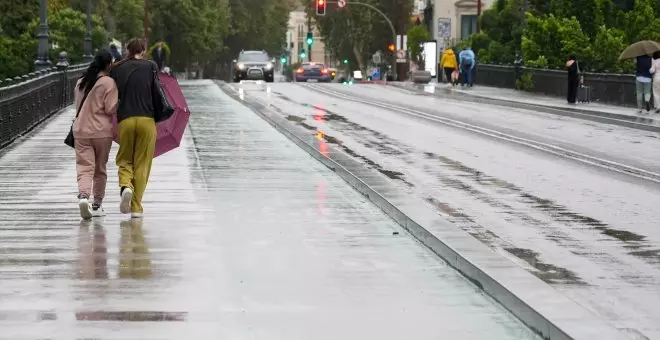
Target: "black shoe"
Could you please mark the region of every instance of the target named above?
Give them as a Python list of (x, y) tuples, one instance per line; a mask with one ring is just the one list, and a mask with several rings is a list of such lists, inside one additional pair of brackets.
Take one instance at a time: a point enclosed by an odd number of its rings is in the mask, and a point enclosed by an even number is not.
[(646, 102), (646, 111), (649, 112), (650, 112), (651, 108), (650, 102)]

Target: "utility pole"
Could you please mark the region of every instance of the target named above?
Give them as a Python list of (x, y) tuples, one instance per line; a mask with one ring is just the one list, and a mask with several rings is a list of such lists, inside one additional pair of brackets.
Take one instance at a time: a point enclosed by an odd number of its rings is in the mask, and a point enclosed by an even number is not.
[(47, 21), (47, 16), (48, 0), (40, 0), (40, 22), (38, 36), (38, 45), (37, 58), (34, 63), (37, 71), (45, 69), (50, 68), (52, 64), (48, 57), (49, 43), (49, 37)]
[(144, 0), (144, 16), (143, 21), (144, 37), (145, 43), (148, 47), (149, 29), (150, 24), (149, 20), (151, 9), (151, 0)]
[(480, 33), (481, 29), (480, 18), (481, 18), (482, 10), (482, 0), (477, 0), (477, 28), (476, 26), (477, 33)]
[(92, 1), (90, 0), (87, 1), (86, 20), (86, 30), (84, 40), (84, 47), (83, 60), (88, 63), (92, 61), (94, 57), (92, 54), (92, 32), (91, 23)]

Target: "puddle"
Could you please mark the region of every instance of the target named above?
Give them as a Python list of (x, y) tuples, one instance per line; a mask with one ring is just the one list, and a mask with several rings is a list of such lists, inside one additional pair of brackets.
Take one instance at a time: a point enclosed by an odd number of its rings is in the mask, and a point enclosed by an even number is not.
[(553, 284), (571, 284), (586, 285), (586, 283), (582, 280), (573, 272), (568, 269), (545, 263), (539, 260), (539, 253), (536, 252), (529, 249), (519, 248), (505, 248), (506, 251), (528, 263), (531, 266), (537, 270), (532, 271), (532, 273), (544, 281)]
[[(315, 121), (324, 121), (333, 124), (337, 124), (343, 132), (357, 132), (360, 138), (355, 138), (367, 147), (387, 155), (402, 156), (413, 152), (409, 148), (393, 144), (393, 140), (386, 135), (380, 132), (351, 121), (344, 116), (319, 106), (295, 101), (287, 96), (279, 95), (281, 99), (300, 105), (315, 111), (311, 116)], [(287, 119), (298, 122), (298, 119), (305, 119), (302, 117), (288, 115)], [(291, 119), (288, 117), (296, 117)]]
[[(646, 236), (623, 230), (612, 228), (606, 223), (590, 217), (571, 211), (566, 207), (551, 200), (546, 199), (527, 193), (521, 188), (513, 184), (487, 175), (478, 170), (469, 167), (457, 161), (427, 152), (423, 154), (428, 158), (439, 160), (447, 167), (463, 173), (465, 177), (470, 177), (480, 184), (507, 190), (519, 197), (521, 201), (531, 206), (536, 210), (544, 212), (555, 221), (572, 226), (577, 225), (592, 228), (613, 239), (623, 242), (630, 255), (641, 258), (651, 263), (660, 263), (660, 249), (648, 250), (650, 244), (645, 244)], [(462, 182), (444, 178), (439, 179), (449, 185), (467, 192), (476, 197), (486, 195)]]

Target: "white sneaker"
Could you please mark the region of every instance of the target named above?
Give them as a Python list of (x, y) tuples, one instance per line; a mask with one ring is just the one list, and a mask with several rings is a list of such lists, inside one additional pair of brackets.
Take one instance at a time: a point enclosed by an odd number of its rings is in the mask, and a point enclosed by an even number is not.
[(88, 199), (84, 198), (83, 198), (79, 200), (79, 204), (80, 216), (84, 219), (90, 219), (93, 217), (91, 204), (89, 203)]
[(106, 214), (102, 206), (94, 204), (92, 206), (92, 213), (93, 217), (101, 217), (106, 216)]
[(131, 214), (131, 218), (136, 219), (144, 218), (143, 217), (143, 213), (134, 212), (132, 213)]
[(129, 188), (125, 188), (122, 193), (121, 196), (120, 208), (120, 212), (124, 214), (130, 213), (131, 207), (131, 202), (133, 194), (132, 190)]

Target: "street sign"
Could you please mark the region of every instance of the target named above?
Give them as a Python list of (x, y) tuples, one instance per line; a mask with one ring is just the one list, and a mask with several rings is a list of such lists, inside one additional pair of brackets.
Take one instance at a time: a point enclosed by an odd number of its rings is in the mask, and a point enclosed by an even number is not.
[(371, 75), (372, 79), (377, 80), (379, 80), (381, 77), (380, 68), (378, 67), (373, 67), (371, 71)]
[(382, 62), (382, 58), (381, 53), (382, 52), (378, 51), (377, 52), (373, 54), (372, 59), (373, 63), (376, 64), (380, 64)]
[(338, 2), (337, 3), (339, 8), (343, 8), (347, 5), (347, 1), (345, 0), (338, 0)]
[(406, 53), (404, 50), (398, 49), (396, 55), (396, 62), (399, 63), (405, 63), (407, 59), (406, 57)]

